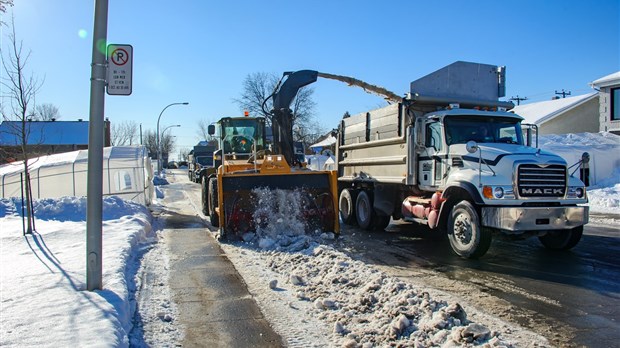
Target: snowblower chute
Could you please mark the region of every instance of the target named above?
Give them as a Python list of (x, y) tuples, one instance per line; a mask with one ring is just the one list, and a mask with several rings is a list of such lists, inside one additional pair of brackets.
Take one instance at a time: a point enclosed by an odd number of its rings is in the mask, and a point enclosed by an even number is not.
[(217, 173), (203, 180), (203, 212), (209, 215), (212, 225), (219, 228), (221, 237), (236, 239), (249, 232), (258, 232), (266, 230), (287, 233), (291, 230), (310, 232), (339, 232), (337, 197), (337, 171), (311, 171), (296, 159), (292, 134), (292, 115), (289, 107), (299, 89), (317, 80), (317, 72), (306, 70), (283, 75), (288, 78), (276, 87), (273, 97), (273, 109), (271, 113), (273, 141), (270, 149), (267, 145), (264, 117), (244, 117), (224, 118), (209, 127), (209, 134), (218, 139), (219, 148), (214, 156)]

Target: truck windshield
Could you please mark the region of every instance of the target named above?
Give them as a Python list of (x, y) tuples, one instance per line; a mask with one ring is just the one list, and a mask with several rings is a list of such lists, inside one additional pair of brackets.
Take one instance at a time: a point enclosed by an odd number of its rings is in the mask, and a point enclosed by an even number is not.
[(264, 123), (258, 121), (258, 119), (249, 118), (247, 119), (229, 119), (222, 123), (222, 135), (224, 151), (226, 153), (249, 154), (253, 152), (255, 146), (257, 151), (264, 149), (263, 137)]
[(200, 156), (196, 157), (196, 162), (200, 164), (202, 166), (213, 166), (213, 157), (211, 156)]
[(481, 143), (503, 143), (523, 145), (523, 139), (520, 120), (514, 118), (504, 117), (483, 117), (468, 115), (446, 117), (444, 123), (445, 123), (446, 141), (448, 145), (457, 144), (464, 144), (471, 140)]

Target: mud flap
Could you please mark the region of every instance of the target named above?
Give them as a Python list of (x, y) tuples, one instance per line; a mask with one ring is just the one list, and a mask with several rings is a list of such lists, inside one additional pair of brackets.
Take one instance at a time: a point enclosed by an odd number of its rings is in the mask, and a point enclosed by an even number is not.
[(303, 171), (284, 174), (280, 173), (271, 175), (261, 174), (246, 174), (224, 175), (221, 180), (220, 209), (224, 212), (220, 217), (224, 233), (228, 239), (238, 239), (248, 232), (268, 231), (275, 234), (280, 229), (296, 229), (301, 230), (305, 233), (316, 232), (331, 232), (338, 233), (339, 227), (337, 216), (336, 177), (336, 172), (320, 171)]

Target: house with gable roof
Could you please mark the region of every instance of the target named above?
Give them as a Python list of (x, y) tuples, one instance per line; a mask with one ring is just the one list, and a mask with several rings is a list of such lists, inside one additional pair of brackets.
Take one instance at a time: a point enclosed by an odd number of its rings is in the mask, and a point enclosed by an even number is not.
[[(0, 164), (3, 164), (23, 159), (21, 147), (22, 139), (22, 134), (27, 134), (26, 144), (29, 158), (33, 158), (48, 155), (88, 149), (89, 122), (79, 119), (76, 121), (38, 121), (34, 120), (25, 122), (25, 132), (22, 131), (22, 121), (10, 121), (6, 120), (0, 123)], [(110, 122), (106, 119), (104, 123), (104, 146), (110, 146)]]
[(599, 99), (600, 127), (600, 131), (607, 131), (615, 134), (620, 135), (620, 71), (614, 73), (598, 79), (589, 84), (598, 91)]
[(561, 134), (591, 132), (595, 133), (599, 132), (600, 127), (599, 120), (599, 100), (598, 93), (594, 92), (588, 94), (539, 102), (519, 105), (514, 107), (511, 111), (525, 118), (524, 123), (536, 124), (538, 127), (539, 134)]

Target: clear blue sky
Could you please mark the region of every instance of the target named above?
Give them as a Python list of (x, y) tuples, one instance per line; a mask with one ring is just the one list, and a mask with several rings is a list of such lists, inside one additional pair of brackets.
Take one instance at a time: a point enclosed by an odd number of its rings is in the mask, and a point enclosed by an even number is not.
[[(277, 73), (305, 69), (350, 76), (384, 87), (398, 94), (407, 93), (410, 82), (457, 60), (507, 66), (507, 97), (526, 96), (530, 102), (550, 99), (556, 91), (564, 89), (578, 95), (590, 92), (589, 82), (620, 70), (620, 0), (578, 1), (571, 0), (557, 1), (526, 0), (514, 1), (380, 1), (352, 0), (278, 1), (146, 0), (109, 0), (108, 43), (132, 44), (134, 51), (133, 92), (131, 96), (106, 96), (105, 115), (113, 122), (133, 120), (154, 131), (159, 113), (168, 103), (188, 101), (191, 105), (170, 107), (162, 116), (160, 128), (177, 123), (183, 127), (171, 129), (179, 146), (190, 147), (198, 141), (196, 126), (200, 118), (212, 122), (223, 116), (234, 116), (242, 114), (232, 99), (241, 96), (243, 78), (254, 72)], [(1, 19), (8, 22), (12, 11), (15, 17), (17, 36), (31, 52), (28, 71), (45, 81), (36, 98), (37, 103), (52, 103), (58, 107), (63, 120), (88, 119), (94, 0), (15, 0), (15, 6)], [(325, 130), (335, 128), (344, 112), (357, 113), (384, 105), (382, 99), (335, 81), (320, 80), (314, 84), (315, 115)], [(7, 45), (6, 28), (2, 34), (3, 48)]]

